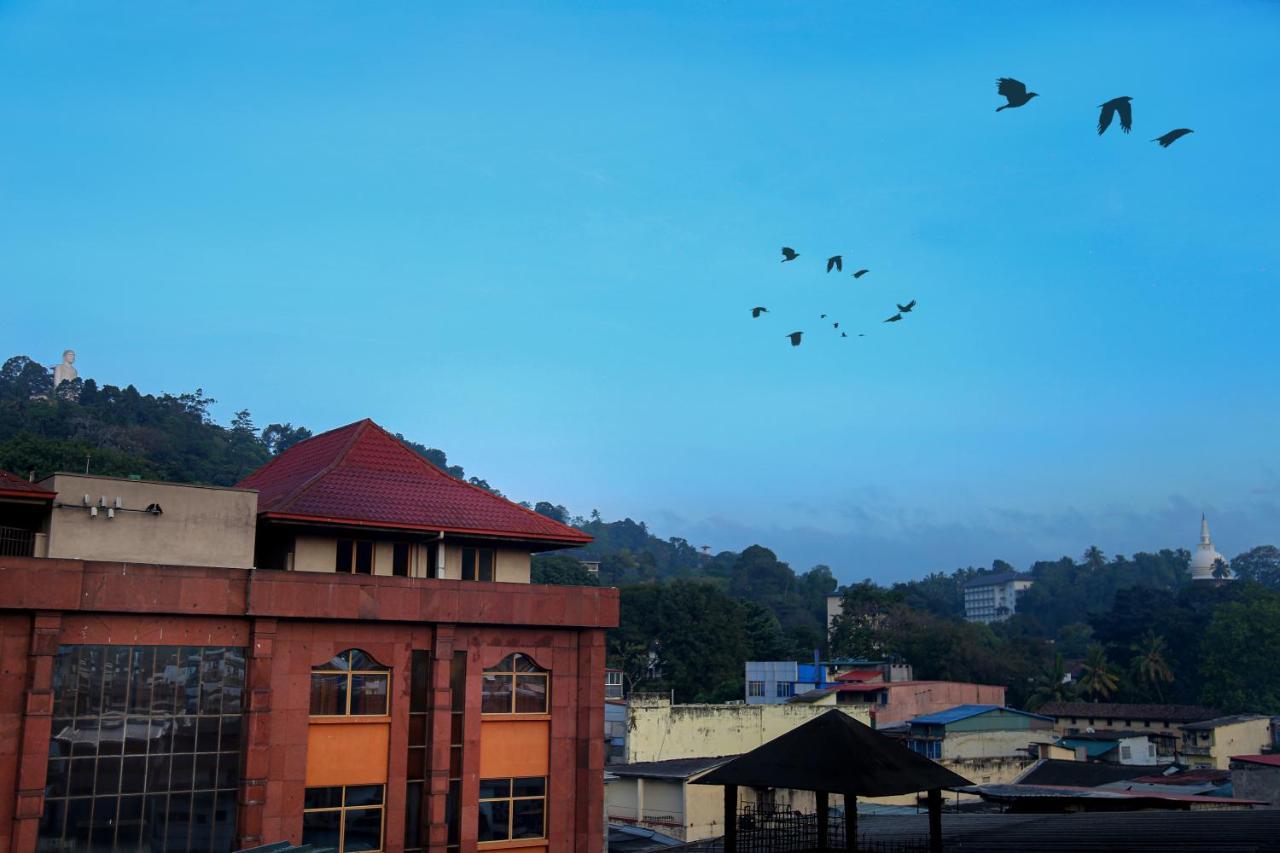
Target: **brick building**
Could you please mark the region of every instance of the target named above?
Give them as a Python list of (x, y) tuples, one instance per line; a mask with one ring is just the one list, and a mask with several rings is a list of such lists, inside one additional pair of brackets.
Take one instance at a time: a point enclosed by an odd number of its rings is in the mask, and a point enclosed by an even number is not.
[[(536, 850), (597, 852), (602, 848), (604, 630), (618, 621), (615, 590), (529, 585), (529, 554), (588, 542), (583, 534), (440, 472), (366, 420), (301, 442), (232, 489), (188, 493), (173, 484), (79, 478), (71, 495), (42, 480), (15, 504), (0, 503), (0, 526), (31, 532), (32, 547), (62, 556), (0, 556), (0, 853), (46, 850), (223, 851), (284, 839), (350, 851)], [(246, 528), (254, 569), (194, 558), (171, 566), (164, 554), (200, 552), (200, 520), (213, 518), (225, 530), (206, 547), (245, 554), (236, 530)], [(111, 561), (93, 559), (97, 542), (110, 543)], [(247, 499), (253, 523), (240, 525)]]

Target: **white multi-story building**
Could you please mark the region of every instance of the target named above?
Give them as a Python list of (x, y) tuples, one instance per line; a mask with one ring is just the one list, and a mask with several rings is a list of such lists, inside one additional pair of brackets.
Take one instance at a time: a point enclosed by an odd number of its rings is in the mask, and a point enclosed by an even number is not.
[(1010, 571), (977, 577), (964, 585), (965, 618), (969, 621), (988, 623), (1006, 619), (1017, 611), (1017, 600), (1021, 593), (1032, 585), (1032, 580), (1029, 576)]

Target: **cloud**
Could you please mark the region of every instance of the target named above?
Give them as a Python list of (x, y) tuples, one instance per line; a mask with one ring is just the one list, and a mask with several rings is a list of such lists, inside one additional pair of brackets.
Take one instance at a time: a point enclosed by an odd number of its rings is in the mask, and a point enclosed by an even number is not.
[[(1092, 544), (1109, 554), (1193, 547), (1198, 540), (1200, 511), (1208, 513), (1216, 546), (1225, 554), (1235, 555), (1257, 545), (1280, 543), (1280, 501), (1257, 501), (1241, 507), (1201, 506), (1176, 494), (1148, 510), (1114, 506), (1087, 510), (1071, 506), (1044, 511), (1007, 507), (976, 509), (964, 516), (944, 517), (941, 513), (902, 507), (826, 508), (825, 523), (754, 524), (716, 514), (690, 519), (671, 512), (663, 513), (660, 536), (681, 536), (696, 544), (712, 544), (712, 550), (739, 550), (754, 543), (768, 546), (800, 572), (825, 562), (844, 583), (868, 577), (883, 583), (916, 578), (933, 571), (949, 572), (957, 567), (987, 565), (999, 558), (1025, 569), (1036, 561), (1079, 556)], [(846, 524), (830, 523), (839, 517), (850, 522)]]

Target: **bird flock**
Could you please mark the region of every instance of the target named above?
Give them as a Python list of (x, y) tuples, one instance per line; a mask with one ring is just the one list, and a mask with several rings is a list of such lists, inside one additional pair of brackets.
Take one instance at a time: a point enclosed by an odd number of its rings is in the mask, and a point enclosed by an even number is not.
[[(1121, 131), (1127, 134), (1132, 130), (1133, 116), (1132, 105), (1133, 97), (1121, 96), (1108, 100), (1099, 106), (1100, 112), (1097, 127), (1098, 136), (1104, 134), (1118, 116)], [(1015, 78), (1002, 77), (997, 79), (997, 93), (1008, 101), (996, 108), (996, 112), (1024, 106), (1039, 94), (1035, 92), (1028, 92), (1026, 85)], [(1188, 128), (1176, 128), (1151, 140), (1165, 149), (1182, 137), (1195, 131)], [(897, 312), (885, 319), (883, 323), (898, 323), (917, 306), (915, 298), (904, 304), (896, 303)], [(843, 273), (843, 255), (838, 254), (827, 257), (826, 272)], [(801, 255), (794, 248), (783, 246), (781, 250), (783, 263), (795, 261)], [(799, 347), (806, 331), (800, 330), (783, 335), (789, 340), (792, 347)], [(751, 318), (756, 319), (769, 312), (767, 307), (755, 306), (751, 308)], [(847, 331), (840, 331), (840, 321), (832, 321), (833, 331), (838, 332), (840, 338), (848, 338)], [(852, 278), (859, 279), (871, 270), (863, 268), (852, 272)], [(824, 312), (818, 319), (825, 320), (829, 317)]]
[[(906, 304), (896, 303), (897, 312), (883, 321), (887, 323), (899, 322), (917, 306), (916, 299), (911, 299)], [(837, 254), (826, 258), (826, 272), (843, 273), (843, 255)], [(801, 255), (791, 247), (782, 247), (782, 264), (796, 260)], [(783, 336), (788, 339), (793, 347), (800, 346), (805, 332), (802, 330), (789, 333)], [(833, 333), (838, 333), (839, 338), (849, 338), (847, 331), (841, 330), (841, 321), (831, 320)], [(757, 319), (763, 314), (770, 313), (766, 306), (753, 306), (751, 310), (752, 319)], [(871, 271), (866, 268), (861, 268), (850, 273), (854, 279), (860, 279)], [(828, 314), (824, 313), (819, 315), (819, 320), (828, 320)], [(863, 337), (866, 333), (859, 333), (858, 337)]]

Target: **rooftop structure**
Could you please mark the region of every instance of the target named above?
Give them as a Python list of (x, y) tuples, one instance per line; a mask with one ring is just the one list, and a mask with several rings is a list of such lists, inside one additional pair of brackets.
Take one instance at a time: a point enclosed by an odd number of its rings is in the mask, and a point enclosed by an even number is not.
[(968, 621), (987, 623), (1005, 620), (1017, 611), (1017, 602), (1022, 593), (1033, 585), (1031, 576), (1012, 571), (977, 576), (963, 586), (965, 617)]

